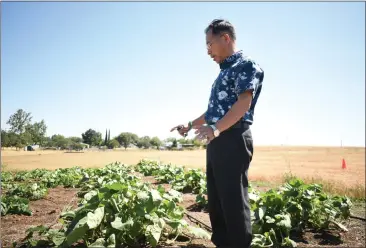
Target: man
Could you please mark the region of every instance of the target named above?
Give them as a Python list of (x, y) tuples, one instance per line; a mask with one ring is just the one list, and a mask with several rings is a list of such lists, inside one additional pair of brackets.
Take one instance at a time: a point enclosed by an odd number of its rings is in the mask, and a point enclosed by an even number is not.
[(246, 248), (250, 246), (252, 239), (251, 217), (248, 193), (248, 170), (253, 154), (253, 143), (250, 126), (253, 122), (254, 109), (261, 91), (264, 73), (257, 63), (251, 59), (244, 56), (242, 52), (235, 49), (236, 35), (233, 25), (226, 20), (216, 19), (209, 24), (205, 31), (208, 55), (220, 66), (220, 72), (211, 89), (211, 94), (206, 112), (186, 126), (180, 125), (171, 130), (178, 129), (179, 133), (184, 136), (193, 128), (199, 139), (206, 139), (208, 143), (207, 148), (207, 163), (206, 168), (209, 215), (213, 232), (210, 240), (218, 247)]

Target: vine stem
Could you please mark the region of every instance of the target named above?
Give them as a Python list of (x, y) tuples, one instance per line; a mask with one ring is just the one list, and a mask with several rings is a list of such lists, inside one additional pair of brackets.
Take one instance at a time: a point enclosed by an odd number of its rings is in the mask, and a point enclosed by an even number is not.
[(350, 217), (351, 218), (360, 220), (365, 221), (366, 221), (366, 218), (361, 217), (357, 216), (351, 214)]
[(212, 232), (212, 228), (207, 225), (201, 221), (191, 215), (186, 212), (185, 211), (185, 215), (190, 219), (192, 219), (196, 222), (202, 225), (203, 226), (204, 226), (207, 231)]

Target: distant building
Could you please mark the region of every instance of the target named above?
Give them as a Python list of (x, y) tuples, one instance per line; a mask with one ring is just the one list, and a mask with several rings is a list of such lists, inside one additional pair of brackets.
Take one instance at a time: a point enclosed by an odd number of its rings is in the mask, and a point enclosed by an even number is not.
[(24, 151), (35, 151), (39, 149), (40, 148), (39, 145), (29, 145), (24, 147)]
[[(173, 145), (173, 142), (169, 141), (171, 142), (166, 142), (162, 147), (158, 148), (162, 150), (168, 149), (171, 149)], [(184, 147), (183, 146), (181, 143), (177, 142), (176, 145), (177, 143), (177, 147), (175, 147), (179, 150), (180, 150)]]
[(182, 147), (194, 147), (196, 145), (192, 144), (182, 144)]
[(88, 149), (89, 147), (90, 149), (90, 145), (85, 143), (81, 143), (79, 144), (83, 146), (83, 147)]

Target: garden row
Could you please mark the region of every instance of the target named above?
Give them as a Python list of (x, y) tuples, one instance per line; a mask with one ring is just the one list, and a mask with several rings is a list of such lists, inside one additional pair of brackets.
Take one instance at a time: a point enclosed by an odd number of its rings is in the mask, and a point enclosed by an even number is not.
[[(27, 230), (26, 246), (31, 247), (41, 246), (50, 247), (68, 247), (77, 244), (83, 247), (118, 247), (122, 244), (130, 246), (139, 246), (145, 243), (155, 247), (159, 242), (172, 242), (180, 235), (186, 233), (193, 237), (208, 238), (209, 234), (202, 229), (191, 226), (183, 219), (185, 211), (178, 203), (182, 201), (182, 194), (174, 190), (166, 191), (161, 187), (154, 189), (133, 174), (133, 168), (117, 163), (98, 169), (87, 169), (77, 168), (59, 169), (54, 171), (38, 170), (27, 172), (19, 172), (14, 175), (10, 172), (4, 173), (2, 186), (5, 193), (1, 200), (1, 214), (32, 214), (28, 204), (29, 200), (35, 200), (45, 197), (49, 188), (59, 186), (79, 188), (79, 208), (62, 212), (59, 220), (63, 225), (61, 229), (51, 229), (45, 226), (38, 226)], [(36, 232), (38, 238), (33, 238)]]
[[(153, 246), (163, 242), (167, 244), (173, 243), (178, 236), (184, 234), (200, 238), (209, 238), (209, 234), (202, 229), (189, 225), (183, 218), (186, 210), (178, 204), (182, 201), (182, 193), (190, 192), (196, 195), (196, 203), (203, 207), (207, 204), (205, 173), (201, 170), (182, 167), (169, 164), (161, 164), (155, 161), (141, 160), (136, 166), (128, 166), (118, 163), (111, 164), (97, 169), (76, 167), (51, 171), (43, 169), (15, 173), (7, 172), (2, 172), (2, 184), (1, 215), (12, 214), (32, 214), (29, 208), (29, 201), (40, 199), (46, 196), (49, 188), (58, 186), (78, 188), (79, 203), (78, 208), (62, 212), (59, 220), (63, 227), (59, 229), (51, 229), (45, 226), (38, 226), (27, 230), (26, 245), (30, 246), (69, 247), (76, 244), (89, 247), (118, 247), (122, 244), (130, 246), (138, 246), (142, 244)], [(290, 238), (293, 232), (302, 232), (307, 228), (312, 228), (318, 230), (327, 230), (333, 226), (346, 232), (346, 228), (340, 223), (349, 217), (352, 203), (346, 196), (330, 196), (324, 193), (321, 186), (316, 184), (307, 185), (297, 178), (276, 189), (272, 189), (266, 192), (259, 192), (250, 187), (250, 195), (254, 238), (251, 247), (295, 247), (296, 243)], [(145, 182), (138, 176), (136, 171), (146, 176), (152, 176), (161, 184), (170, 184), (172, 189), (167, 191), (160, 185), (155, 189)], [(38, 234), (35, 239), (34, 233)]]
[[(302, 180), (294, 178), (277, 189), (271, 189), (266, 192), (258, 192), (250, 186), (249, 192), (252, 214), (252, 222), (254, 237), (251, 247), (296, 247), (296, 244), (290, 237), (292, 233), (302, 233), (305, 229), (310, 228), (318, 231), (332, 228), (336, 228), (343, 232), (348, 230), (341, 222), (349, 218), (352, 205), (351, 200), (346, 196), (331, 196), (323, 192), (322, 185), (316, 184), (305, 184)], [(134, 168), (146, 176), (154, 176), (158, 182), (171, 184), (173, 189), (183, 192), (191, 192), (197, 194), (196, 199), (196, 203), (203, 207), (207, 204), (206, 191), (206, 179), (203, 171), (195, 169), (190, 169), (186, 170), (183, 166), (179, 167), (168, 164), (160, 164), (154, 161), (143, 160)]]

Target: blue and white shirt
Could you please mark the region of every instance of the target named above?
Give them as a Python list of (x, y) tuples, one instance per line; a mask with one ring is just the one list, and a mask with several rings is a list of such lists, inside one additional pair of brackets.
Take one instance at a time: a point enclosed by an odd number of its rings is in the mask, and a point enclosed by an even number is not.
[(243, 117), (244, 121), (250, 124), (253, 124), (254, 110), (262, 88), (262, 84), (264, 76), (264, 72), (260, 66), (253, 60), (249, 57), (243, 56), (242, 51), (238, 51), (224, 60), (220, 65), (221, 70), (217, 78), (212, 85), (211, 94), (208, 105), (208, 108), (205, 115), (206, 124), (214, 124), (224, 116), (238, 99), (238, 95), (250, 89), (253, 93), (253, 97), (250, 108)]

